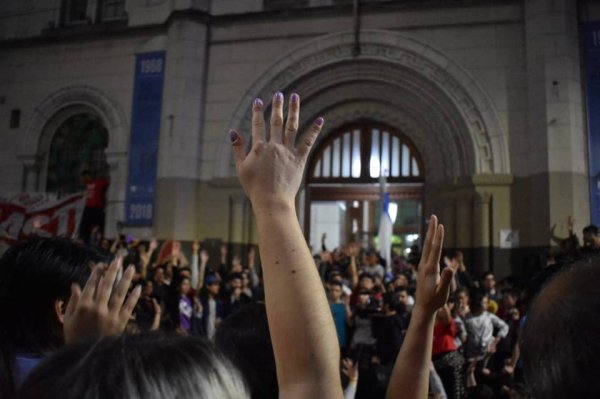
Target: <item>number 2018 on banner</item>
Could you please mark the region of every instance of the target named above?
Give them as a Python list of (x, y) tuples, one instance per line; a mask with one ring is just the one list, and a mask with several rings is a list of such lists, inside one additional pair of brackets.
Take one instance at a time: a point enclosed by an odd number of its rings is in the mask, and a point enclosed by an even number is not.
[(140, 73), (143, 74), (153, 74), (160, 73), (162, 72), (163, 64), (163, 60), (161, 59), (145, 59), (147, 60), (142, 60), (140, 64)]
[(132, 220), (146, 220), (152, 218), (152, 204), (129, 204), (129, 218)]

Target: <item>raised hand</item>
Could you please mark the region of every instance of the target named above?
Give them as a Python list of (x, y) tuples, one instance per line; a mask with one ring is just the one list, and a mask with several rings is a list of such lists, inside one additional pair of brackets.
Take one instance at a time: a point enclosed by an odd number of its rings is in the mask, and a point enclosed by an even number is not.
[(198, 240), (194, 240), (192, 244), (192, 250), (194, 254), (197, 254), (200, 248), (200, 246)]
[(446, 303), (449, 293), (450, 285), (457, 267), (456, 262), (449, 262), (440, 277), (440, 260), (444, 235), (444, 230), (443, 225), (438, 225), (438, 220), (436, 216), (432, 214), (421, 258), (418, 269), (417, 278), (417, 286), (415, 306), (425, 310), (425, 314), (432, 315)]
[(114, 285), (117, 274), (122, 265), (122, 258), (118, 258), (107, 268), (103, 265), (96, 265), (83, 290), (76, 284), (71, 285), (71, 296), (64, 315), (64, 337), (67, 344), (82, 340), (99, 338), (104, 336), (120, 334), (124, 331), (141, 293), (141, 286), (137, 286), (126, 299), (127, 294), (135, 270), (134, 266), (129, 266), (116, 286)]
[(230, 132), (237, 172), (241, 184), (252, 204), (255, 212), (267, 212), (274, 209), (288, 209), (294, 206), (294, 200), (300, 186), (308, 154), (320, 131), (324, 122), (323, 118), (317, 118), (303, 139), (296, 145), (296, 136), (299, 122), (300, 97), (294, 93), (290, 97), (288, 117), (284, 127), (283, 106), (284, 98), (282, 93), (276, 93), (273, 98), (272, 113), (270, 127), (270, 139), (267, 141), (263, 108), (263, 103), (260, 99), (256, 99), (253, 104), (253, 119), (252, 146), (250, 151), (247, 155), (244, 137), (234, 130)]
[(355, 382), (358, 380), (359, 376), (358, 363), (354, 363), (350, 358), (345, 358), (343, 359), (342, 360), (342, 373), (347, 376), (349, 380)]

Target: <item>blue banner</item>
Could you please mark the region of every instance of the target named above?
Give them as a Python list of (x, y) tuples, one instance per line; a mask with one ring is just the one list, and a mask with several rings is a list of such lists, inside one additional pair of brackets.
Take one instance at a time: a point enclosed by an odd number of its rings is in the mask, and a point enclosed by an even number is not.
[(136, 62), (132, 112), (131, 133), (127, 187), (125, 206), (125, 225), (149, 226), (153, 224), (154, 206), (160, 130), (165, 61), (165, 52), (160, 52), (136, 54)]
[(600, 22), (592, 22), (583, 24), (583, 36), (586, 65), (586, 83), (587, 105), (588, 129), (589, 167), (591, 206), (591, 218), (593, 224), (600, 226)]

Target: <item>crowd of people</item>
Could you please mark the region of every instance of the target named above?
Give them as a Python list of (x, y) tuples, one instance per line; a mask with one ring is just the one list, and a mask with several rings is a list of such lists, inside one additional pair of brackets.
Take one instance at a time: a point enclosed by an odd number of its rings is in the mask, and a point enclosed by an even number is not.
[(259, 247), (249, 246), (242, 256), (232, 256), (224, 245), (217, 261), (195, 241), (186, 254), (179, 241), (141, 241), (126, 235), (110, 241), (92, 227), (87, 245), (62, 238), (37, 238), (14, 245), (0, 259), (0, 397), (13, 398), (57, 397), (74, 398), (176, 398), (191, 397), (222, 398), (445, 398), (582, 398), (599, 396), (600, 390), (592, 376), (598, 364), (595, 348), (600, 327), (594, 313), (600, 297), (595, 290), (600, 265), (595, 256), (600, 250), (600, 237), (595, 226), (585, 227), (581, 247), (569, 220), (569, 238), (554, 237), (560, 250), (549, 257), (548, 266), (529, 283), (507, 278), (498, 281), (491, 271), (478, 276), (471, 273), (460, 250), (442, 257), (443, 227), (432, 215), (422, 249), (386, 265), (375, 249), (352, 243), (328, 251), (324, 241), (322, 251), (311, 255), (296, 219), (294, 203), (308, 153), (325, 121), (317, 119), (307, 134), (296, 143), (300, 97), (291, 95), (287, 123), (283, 124), (283, 94), (277, 93), (273, 99), (270, 139), (266, 140), (262, 100), (253, 102), (252, 148), (248, 154), (243, 136), (233, 130), (230, 135), (240, 181), (253, 206), (259, 234)]

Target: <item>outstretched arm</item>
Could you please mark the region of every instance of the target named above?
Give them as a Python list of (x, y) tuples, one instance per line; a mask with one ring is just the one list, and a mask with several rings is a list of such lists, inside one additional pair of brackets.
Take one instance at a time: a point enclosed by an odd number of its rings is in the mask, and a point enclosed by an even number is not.
[(309, 131), (296, 146), (295, 141), (298, 125), (300, 102), (298, 95), (294, 94), (290, 98), (288, 118), (285, 127), (283, 119), (283, 94), (277, 93), (273, 98), (270, 133), (270, 140), (266, 139), (262, 100), (256, 99), (253, 105), (252, 147), (247, 155), (243, 138), (236, 130), (230, 132), (239, 180), (252, 204), (257, 223), (259, 247), (263, 268), (267, 314), (274, 349), (280, 397), (285, 398), (342, 398), (339, 370), (339, 349), (335, 328), (322, 284), (297, 219), (295, 208), (295, 197), (300, 186), (308, 154), (323, 125), (323, 119), (319, 118), (312, 125)]
[(438, 224), (437, 216), (432, 216), (430, 221), (421, 259), (418, 270), (417, 281), (416, 302), (404, 342), (395, 364), (388, 388), (387, 398), (420, 399), (427, 398), (434, 324), (436, 311), (446, 303), (450, 286), (455, 270), (455, 266), (446, 267), (441, 276), (439, 266), (444, 234), (443, 226)]

